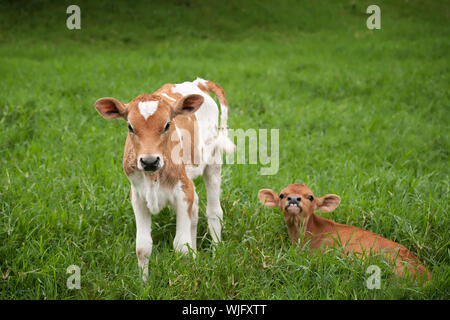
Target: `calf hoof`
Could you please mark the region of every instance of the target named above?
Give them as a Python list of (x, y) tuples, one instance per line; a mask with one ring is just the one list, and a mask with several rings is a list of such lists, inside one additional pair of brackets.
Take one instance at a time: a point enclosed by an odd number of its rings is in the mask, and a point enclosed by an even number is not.
[(176, 237), (174, 240), (173, 245), (175, 250), (183, 254), (187, 254), (194, 251), (192, 248), (191, 241), (190, 239), (180, 239)]

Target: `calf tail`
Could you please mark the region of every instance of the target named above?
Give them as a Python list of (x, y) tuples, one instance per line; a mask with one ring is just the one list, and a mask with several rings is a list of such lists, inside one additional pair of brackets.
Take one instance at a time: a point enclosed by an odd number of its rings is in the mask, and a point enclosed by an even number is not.
[(213, 92), (217, 97), (219, 101), (221, 114), (220, 119), (219, 135), (217, 141), (217, 145), (220, 150), (229, 153), (235, 151), (236, 147), (233, 142), (229, 139), (228, 134), (228, 128), (227, 124), (228, 116), (228, 105), (223, 88), (214, 82), (201, 79), (197, 78), (194, 82), (198, 85), (200, 89), (209, 92)]

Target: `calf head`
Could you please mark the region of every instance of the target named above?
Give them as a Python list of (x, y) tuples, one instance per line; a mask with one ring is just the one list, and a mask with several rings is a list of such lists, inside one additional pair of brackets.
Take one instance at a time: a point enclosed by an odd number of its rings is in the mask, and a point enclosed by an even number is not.
[(279, 195), (271, 189), (261, 189), (258, 193), (258, 198), (262, 204), (270, 208), (278, 207), (284, 212), (284, 219), (287, 226), (289, 235), (293, 242), (297, 243), (299, 240), (300, 228), (300, 223), (307, 220), (317, 209), (323, 212), (330, 212), (337, 208), (340, 202), (340, 197), (334, 194), (328, 194), (316, 199), (313, 193), (309, 187), (303, 184), (291, 184), (284, 188)]
[(173, 130), (171, 127), (171, 120), (178, 115), (184, 115), (195, 112), (203, 103), (204, 99), (201, 95), (193, 94), (182, 97), (172, 104), (170, 104), (158, 95), (148, 94), (142, 94), (126, 104), (114, 98), (106, 97), (96, 101), (95, 106), (97, 110), (104, 118), (108, 119), (121, 118), (127, 121), (129, 140), (131, 141), (136, 157), (136, 167), (140, 170), (154, 172), (163, 167), (168, 155), (170, 156), (169, 147), (170, 139), (170, 135)]

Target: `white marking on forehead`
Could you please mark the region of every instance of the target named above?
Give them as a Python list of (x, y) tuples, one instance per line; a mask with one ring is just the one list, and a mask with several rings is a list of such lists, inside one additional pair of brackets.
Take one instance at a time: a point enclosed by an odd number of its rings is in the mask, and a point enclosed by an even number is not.
[(160, 94), (167, 98), (171, 100), (175, 101), (177, 100), (169, 96), (165, 93), (162, 93)]
[(139, 102), (138, 106), (141, 114), (144, 118), (146, 121), (147, 119), (147, 118), (155, 113), (158, 107), (158, 105), (159, 101), (147, 101), (143, 102)]

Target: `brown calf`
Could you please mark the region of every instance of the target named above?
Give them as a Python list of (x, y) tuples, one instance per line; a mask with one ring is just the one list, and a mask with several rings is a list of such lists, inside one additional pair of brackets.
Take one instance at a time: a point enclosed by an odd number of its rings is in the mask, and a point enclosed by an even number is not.
[(430, 275), (416, 257), (407, 249), (399, 244), (368, 231), (352, 226), (341, 224), (319, 216), (313, 212), (318, 209), (322, 212), (332, 212), (340, 203), (340, 197), (334, 194), (328, 194), (316, 199), (311, 191), (305, 184), (291, 184), (283, 189), (279, 195), (270, 189), (259, 190), (258, 197), (261, 203), (270, 208), (279, 207), (283, 212), (289, 235), (293, 243), (299, 243), (300, 227), (302, 227), (304, 236), (301, 243), (302, 247), (308, 241), (311, 249), (317, 249), (329, 247), (343, 248), (345, 253), (351, 252), (359, 256), (379, 252), (385, 255), (388, 259), (396, 264), (394, 272), (400, 276), (404, 275), (404, 267), (405, 263), (412, 276), (418, 271), (420, 277), (426, 272), (428, 279), (431, 279)]
[[(173, 244), (176, 250), (185, 253), (192, 249), (195, 253), (196, 247), (198, 212), (198, 198), (193, 180), (203, 174), (207, 195), (206, 214), (208, 218), (208, 226), (214, 242), (220, 242), (223, 213), (220, 204), (221, 165), (222, 152), (232, 152), (235, 146), (227, 137), (227, 121), (228, 107), (223, 89), (216, 83), (198, 78), (192, 82), (185, 82), (178, 84), (166, 84), (152, 94), (141, 94), (128, 103), (124, 103), (114, 98), (109, 97), (98, 99), (95, 104), (95, 108), (104, 118), (111, 119), (120, 118), (126, 120), (128, 131), (124, 151), (123, 168), (131, 184), (130, 195), (136, 222), (136, 250), (138, 265), (142, 268), (144, 282), (148, 274), (148, 259), (152, 252), (151, 223), (151, 214), (158, 214), (165, 206), (170, 206), (175, 210), (177, 217), (175, 238)], [(208, 92), (213, 92), (218, 97), (220, 105), (220, 126), (219, 122), (219, 108)]]

